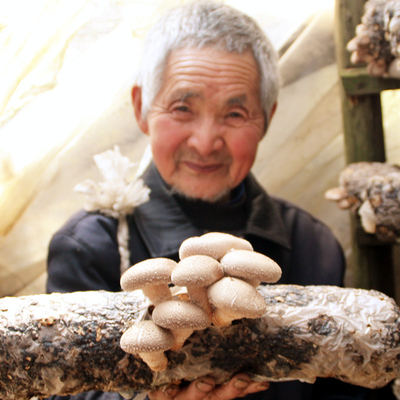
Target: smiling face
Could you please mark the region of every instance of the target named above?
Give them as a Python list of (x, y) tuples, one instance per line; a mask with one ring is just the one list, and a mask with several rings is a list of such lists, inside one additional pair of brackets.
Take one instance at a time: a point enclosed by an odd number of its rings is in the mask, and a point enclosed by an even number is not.
[(149, 135), (154, 161), (163, 179), (178, 192), (190, 197), (209, 201), (228, 200), (230, 191), (240, 183), (248, 173), (254, 162), (258, 145), (264, 134), (265, 118), (260, 100), (258, 66), (250, 51), (243, 54), (229, 53), (209, 47), (201, 49), (188, 48), (174, 51), (168, 59), (162, 88), (157, 95), (146, 117), (141, 114), (140, 88), (133, 89), (133, 99), (137, 120), (142, 131)]

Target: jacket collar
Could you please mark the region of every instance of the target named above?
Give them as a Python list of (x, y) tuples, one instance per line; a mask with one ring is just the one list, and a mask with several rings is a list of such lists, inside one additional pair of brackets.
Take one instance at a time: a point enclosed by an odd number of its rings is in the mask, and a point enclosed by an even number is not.
[[(188, 216), (184, 214), (176, 200), (172, 195), (152, 162), (142, 177), (147, 185), (151, 190), (150, 201), (135, 209), (133, 216), (139, 231), (152, 257), (170, 257), (178, 253), (181, 243), (187, 238), (201, 235), (205, 232), (193, 225)], [(253, 235), (275, 243), (285, 248), (290, 248), (290, 241), (283, 221), (274, 200), (261, 188), (253, 176), (251, 174), (244, 180), (249, 212), (249, 218), (243, 234), (244, 237)]]

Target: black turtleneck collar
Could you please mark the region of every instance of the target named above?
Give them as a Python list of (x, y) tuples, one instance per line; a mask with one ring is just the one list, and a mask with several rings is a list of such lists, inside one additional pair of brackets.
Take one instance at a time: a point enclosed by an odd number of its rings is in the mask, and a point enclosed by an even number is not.
[(290, 248), (289, 240), (282, 220), (273, 201), (259, 185), (251, 174), (243, 181), (244, 190), (242, 195), (234, 202), (224, 205), (197, 200), (190, 200), (178, 195), (173, 195), (163, 180), (152, 162), (142, 177), (145, 183), (151, 190), (150, 201), (137, 208), (133, 215), (141, 235), (147, 246), (152, 257), (168, 257), (178, 252), (181, 243), (189, 237), (198, 236), (206, 232), (213, 231), (227, 232), (240, 236), (255, 235), (276, 243), (285, 248)]
[(242, 195), (233, 202), (226, 204), (213, 203), (199, 200), (185, 198), (184, 196), (174, 195), (175, 199), (180, 206), (182, 210), (197, 228), (204, 230), (209, 231), (219, 231), (235, 233), (240, 236), (245, 228), (247, 216), (246, 211), (245, 190), (243, 190)]

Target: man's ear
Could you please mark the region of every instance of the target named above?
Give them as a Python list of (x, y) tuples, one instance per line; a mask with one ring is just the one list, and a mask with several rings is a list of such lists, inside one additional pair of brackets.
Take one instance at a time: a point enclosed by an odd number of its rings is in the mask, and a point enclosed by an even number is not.
[(265, 124), (265, 131), (263, 137), (266, 135), (270, 125), (272, 119), (275, 113), (277, 106), (277, 102), (275, 102), (272, 107), (270, 113), (268, 123)]
[(274, 116), (277, 106), (277, 100), (273, 105), (271, 109), (270, 115), (269, 118), (269, 123), (270, 125), (273, 116)]
[(134, 109), (135, 116), (139, 127), (143, 133), (148, 134), (148, 127), (147, 118), (145, 118), (142, 112), (142, 97), (141, 88), (137, 86), (133, 86), (131, 94), (132, 98), (132, 102)]

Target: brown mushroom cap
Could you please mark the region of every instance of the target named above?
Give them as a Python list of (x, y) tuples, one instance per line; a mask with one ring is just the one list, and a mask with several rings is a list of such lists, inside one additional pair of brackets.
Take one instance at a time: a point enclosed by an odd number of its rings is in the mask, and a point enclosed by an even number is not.
[(200, 307), (188, 301), (172, 299), (157, 305), (153, 311), (152, 317), (154, 322), (162, 327), (170, 329), (174, 337), (174, 343), (171, 349), (174, 350), (178, 350), (183, 346), (186, 339), (191, 335), (194, 330), (201, 330), (209, 326), (211, 322), (209, 317), (206, 312)]
[(153, 371), (162, 371), (167, 367), (168, 361), (163, 351), (170, 349), (173, 346), (174, 338), (171, 332), (157, 325), (152, 321), (141, 321), (129, 328), (122, 336), (120, 342), (121, 348), (127, 353), (139, 355), (148, 365)]
[(282, 272), (278, 264), (270, 258), (260, 253), (252, 251), (242, 250), (236, 250), (226, 254), (221, 260), (221, 264), (223, 268), (225, 275), (228, 276), (240, 278), (246, 280), (271, 283), (276, 282), (280, 279)]
[(153, 258), (135, 264), (124, 273), (121, 278), (121, 288), (125, 291), (131, 291), (143, 288), (143, 287), (171, 282), (171, 274), (174, 267), (178, 264), (174, 261), (167, 258)]
[(139, 289), (142, 289), (143, 293), (148, 297), (153, 304), (157, 304), (163, 301), (171, 299), (172, 297), (168, 284), (171, 283), (171, 275), (173, 268), (178, 264), (174, 261), (166, 258), (156, 258), (152, 259), (149, 259), (136, 264), (127, 270), (121, 277), (121, 286), (124, 291), (131, 291)]
[(259, 318), (265, 313), (267, 306), (265, 301), (259, 292), (250, 284), (239, 279), (231, 277), (225, 277), (213, 284), (208, 289), (208, 295), (210, 303), (215, 307), (213, 318), (214, 325), (221, 326), (229, 325), (232, 320), (244, 318)]
[(194, 255), (185, 258), (178, 263), (172, 272), (171, 277), (172, 283), (179, 286), (187, 286), (194, 285), (202, 287), (209, 286), (217, 280), (223, 277), (223, 270), (221, 265), (218, 261), (211, 257), (203, 255)]
[(207, 293), (207, 287), (219, 279), (223, 277), (224, 273), (221, 265), (218, 261), (211, 257), (203, 255), (193, 255), (181, 260), (172, 272), (171, 279), (174, 284), (180, 286), (186, 286), (189, 297), (191, 301), (206, 311), (210, 319), (212, 315), (212, 309), (209, 303)]
[(154, 352), (167, 350), (171, 348), (173, 341), (173, 336), (168, 330), (156, 325), (152, 320), (148, 320), (144, 321), (140, 321), (132, 326), (122, 335), (120, 343), (122, 349), (126, 352), (132, 354), (138, 354), (142, 352)]
[(207, 255), (219, 261), (228, 251), (241, 249), (253, 251), (252, 245), (246, 240), (226, 233), (214, 232), (210, 232), (201, 236), (189, 238), (180, 245), (179, 256), (181, 260), (193, 255)]
[(174, 299), (162, 303), (156, 306), (153, 311), (152, 316), (153, 321), (159, 326), (170, 329), (205, 329), (210, 323), (208, 316), (202, 308), (188, 301)]

